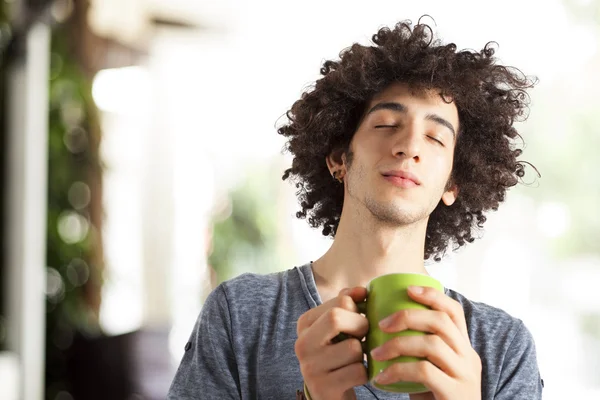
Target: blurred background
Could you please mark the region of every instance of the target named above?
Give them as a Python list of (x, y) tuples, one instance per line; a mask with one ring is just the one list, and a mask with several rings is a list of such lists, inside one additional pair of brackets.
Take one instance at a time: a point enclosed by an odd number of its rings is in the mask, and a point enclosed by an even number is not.
[(441, 38), (462, 48), (480, 49), (489, 41), (498, 41), (500, 61), (541, 79), (532, 96), (531, 117), (519, 127), (527, 145), (523, 157), (542, 173), (539, 179), (532, 168), (497, 213), (492, 213), (479, 240), (427, 269), (447, 286), (524, 319), (536, 341), (546, 400), (600, 398), (600, 191), (600, 97), (600, 0), (507, 0), (501, 3), (486, 1), (320, 1), (286, 2), (271, 0), (0, 0), (0, 190), (2, 237), (0, 272), (0, 400), (164, 399), (204, 299), (216, 284), (245, 272), (267, 273), (291, 268), (319, 257), (331, 243), (294, 216), (298, 208), (293, 187), (280, 177), (291, 161), (274, 126), (317, 75), (321, 64), (355, 42), (366, 44), (380, 26), (431, 14)]

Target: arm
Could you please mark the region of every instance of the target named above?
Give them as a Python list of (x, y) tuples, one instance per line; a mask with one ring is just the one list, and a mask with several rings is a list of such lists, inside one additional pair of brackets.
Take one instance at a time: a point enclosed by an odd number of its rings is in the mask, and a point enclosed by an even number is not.
[(493, 400), (537, 400), (542, 398), (542, 391), (543, 385), (541, 380), (537, 362), (535, 344), (532, 335), (522, 322), (521, 322), (509, 346), (505, 355), (496, 393)]
[(237, 365), (232, 344), (232, 334), (228, 300), (222, 285), (212, 292), (208, 297), (192, 333), (190, 340), (168, 394), (167, 400), (235, 399), (241, 399), (241, 393)]

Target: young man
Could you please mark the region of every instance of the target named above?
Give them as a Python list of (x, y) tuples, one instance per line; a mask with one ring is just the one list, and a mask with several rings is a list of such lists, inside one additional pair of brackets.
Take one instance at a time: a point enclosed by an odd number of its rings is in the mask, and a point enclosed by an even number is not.
[(391, 29), (383, 28), (373, 37), (374, 47), (355, 45), (343, 52), (339, 61), (326, 61), (314, 89), (304, 93), (288, 113), (289, 122), (278, 130), (288, 138), (288, 149), (294, 156), (293, 163), (283, 176), (295, 181), (302, 210), (296, 214), (335, 239), (330, 249), (317, 261), (269, 276), (246, 274), (220, 285), (209, 295), (196, 325), (169, 394), (168, 399), (289, 399), (302, 389), (313, 399), (529, 400), (541, 398), (542, 384), (538, 370), (534, 341), (523, 323), (498, 309), (469, 300), (455, 291), (410, 290), (410, 297), (432, 309), (397, 313), (379, 324), (387, 332), (415, 329), (432, 334), (390, 341), (372, 352), (375, 359), (387, 359), (402, 355), (425, 357), (425, 361), (397, 364), (376, 377), (379, 382), (414, 381), (423, 383), (431, 392), (412, 396), (379, 391), (368, 382), (359, 339), (333, 340), (341, 332), (361, 339), (368, 332), (368, 323), (354, 304), (366, 298), (366, 283), (374, 277), (393, 272), (427, 273), (423, 260), (439, 260), (450, 245), (456, 248), (473, 241), (472, 229), (482, 228), (487, 210), (496, 210), (506, 193), (523, 175), (523, 166), (513, 140), (519, 136), (511, 124), (527, 111), (526, 89), (532, 86), (531, 80), (495, 62), (493, 49), (487, 46), (480, 52), (456, 51), (456, 45), (434, 41), (429, 26), (404, 22)]

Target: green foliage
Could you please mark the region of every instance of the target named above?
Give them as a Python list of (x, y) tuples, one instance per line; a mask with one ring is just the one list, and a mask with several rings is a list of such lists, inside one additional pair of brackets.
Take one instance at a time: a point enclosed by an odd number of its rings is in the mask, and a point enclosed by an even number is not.
[[(545, 244), (549, 259), (575, 260), (580, 256), (600, 256), (600, 213), (598, 209), (600, 205), (600, 158), (597, 153), (600, 146), (600, 101), (596, 95), (600, 88), (596, 73), (600, 68), (600, 18), (600, 0), (583, 1), (573, 0), (562, 0), (571, 25), (564, 29), (572, 29), (573, 24), (581, 27), (581, 42), (595, 45), (595, 49), (584, 49), (585, 55), (593, 54), (580, 71), (570, 71), (550, 82), (546, 82), (534, 91), (532, 115), (524, 135), (529, 146), (526, 150), (527, 160), (532, 161), (543, 175), (536, 190), (520, 189), (539, 203), (554, 202), (565, 205), (569, 214), (569, 227), (565, 234), (555, 238), (549, 238)], [(597, 312), (578, 315), (581, 331), (600, 340), (600, 316)], [(566, 266), (577, 267), (576, 262), (564, 262)], [(593, 35), (596, 40), (587, 40), (583, 35)], [(558, 58), (561, 50), (557, 46), (555, 50)], [(582, 60), (573, 60), (576, 65)]]
[[(549, 103), (561, 98), (567, 99), (569, 94), (559, 88), (552, 88), (552, 96), (541, 96), (535, 107), (537, 114), (529, 126), (530, 134), (525, 133), (528, 145), (524, 157), (534, 163), (543, 176), (537, 181), (535, 189), (521, 188), (520, 190), (540, 203), (555, 202), (565, 205), (569, 211), (569, 229), (562, 236), (549, 240), (548, 247), (556, 257), (564, 258), (582, 254), (600, 254), (597, 238), (600, 230), (600, 213), (596, 212), (600, 201), (600, 176), (597, 172), (600, 168), (600, 160), (597, 155), (597, 150), (600, 146), (600, 136), (597, 132), (600, 121), (597, 113), (588, 109), (582, 104), (570, 107), (563, 103), (564, 110), (556, 112), (556, 104)], [(595, 108), (600, 108), (600, 102), (596, 101)], [(549, 97), (554, 100), (542, 100)]]
[(92, 224), (89, 214), (89, 205), (92, 195), (89, 180), (100, 167), (98, 157), (97, 140), (92, 136), (97, 128), (96, 110), (91, 94), (91, 84), (81, 71), (76, 59), (69, 51), (67, 29), (62, 27), (55, 30), (52, 37), (51, 77), (49, 99), (49, 146), (47, 251), (48, 281), (46, 350), (46, 397), (53, 400), (58, 391), (68, 389), (68, 380), (65, 374), (65, 353), (77, 332), (92, 335), (99, 332), (97, 317), (89, 305), (87, 285), (98, 282), (100, 266), (95, 264), (93, 255), (97, 232)]
[[(528, 145), (523, 157), (538, 168), (543, 177), (537, 181), (535, 190), (519, 189), (525, 194), (535, 199), (538, 203), (553, 202), (564, 204), (569, 211), (569, 228), (565, 234), (548, 240), (547, 247), (553, 257), (568, 258), (582, 254), (600, 254), (598, 235), (600, 231), (600, 214), (597, 210), (600, 203), (600, 161), (597, 150), (600, 146), (600, 135), (598, 129), (600, 125), (600, 101), (594, 94), (600, 90), (599, 82), (596, 78), (600, 63), (600, 41), (595, 40), (595, 49), (586, 49), (585, 53), (595, 53), (581, 71), (566, 73), (550, 82), (540, 82), (540, 86), (533, 91), (532, 113), (524, 136)], [(600, 37), (600, 0), (585, 1), (562, 0), (570, 19), (588, 28), (581, 33)], [(594, 45), (594, 41), (589, 41), (590, 45)]]
[(222, 208), (219, 214), (215, 216), (212, 241), (212, 251), (209, 257), (209, 263), (217, 273), (218, 283), (245, 272), (269, 273), (280, 269), (280, 260), (277, 253), (277, 239), (278, 235), (277, 214), (277, 187), (278, 181), (270, 178), (265, 170), (257, 170), (253, 174), (249, 174), (242, 184), (230, 193), (228, 199), (222, 204)]

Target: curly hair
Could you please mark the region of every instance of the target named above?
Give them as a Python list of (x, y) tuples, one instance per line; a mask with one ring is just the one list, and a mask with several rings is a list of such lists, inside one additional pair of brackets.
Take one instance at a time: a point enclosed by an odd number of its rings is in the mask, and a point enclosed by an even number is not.
[(517, 184), (524, 175), (524, 161), (516, 160), (522, 153), (516, 139), (522, 139), (512, 123), (527, 118), (529, 99), (526, 89), (533, 87), (536, 80), (515, 69), (497, 64), (493, 42), (487, 43), (481, 51), (465, 50), (458, 51), (455, 43), (443, 44), (428, 25), (403, 21), (391, 28), (383, 27), (372, 37), (373, 47), (355, 44), (341, 52), (339, 61), (326, 60), (320, 70), (322, 77), (302, 94), (286, 114), (288, 121), (276, 131), (287, 138), (285, 149), (293, 155), (292, 166), (283, 174), (283, 180), (290, 179), (295, 183), (301, 208), (295, 216), (306, 219), (313, 228), (322, 227), (322, 235), (334, 237), (339, 223), (344, 197), (344, 186), (334, 184), (324, 159), (333, 152), (346, 152), (368, 103), (375, 95), (394, 82), (401, 82), (417, 90), (436, 89), (446, 101), (454, 101), (458, 111), (460, 127), (454, 153), (454, 163), (450, 179), (459, 189), (457, 200), (452, 206), (438, 205), (429, 217), (425, 243), (425, 258), (440, 261), (451, 243), (455, 249), (475, 240), (474, 234), (486, 221), (485, 211), (496, 210), (505, 197), (507, 189)]

